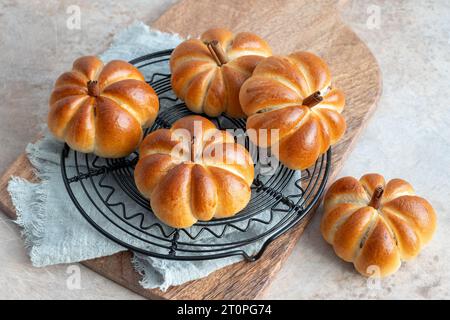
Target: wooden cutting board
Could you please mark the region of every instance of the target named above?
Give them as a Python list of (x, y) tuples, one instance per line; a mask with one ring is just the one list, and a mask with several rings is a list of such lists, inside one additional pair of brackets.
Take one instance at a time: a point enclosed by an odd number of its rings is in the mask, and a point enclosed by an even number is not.
[[(263, 37), (271, 44), (275, 54), (286, 54), (295, 50), (307, 50), (319, 54), (330, 64), (336, 87), (343, 89), (346, 95), (347, 103), (344, 113), (348, 126), (344, 139), (333, 150), (332, 170), (329, 181), (333, 181), (375, 108), (381, 91), (381, 80), (379, 68), (375, 59), (367, 47), (341, 20), (339, 14), (338, 1), (268, 0), (182, 0), (171, 8), (152, 25), (156, 28), (165, 31), (177, 32), (183, 36), (191, 35), (196, 36), (210, 27), (222, 26), (237, 31), (252, 31)], [(254, 263), (240, 262), (217, 271), (205, 278), (171, 288), (165, 292), (157, 290), (146, 290), (138, 285), (139, 277), (130, 264), (131, 253), (127, 252), (83, 262), (84, 265), (110, 279), (148, 298), (171, 299), (250, 299), (261, 298), (265, 290), (293, 249), (308, 221), (304, 222), (271, 244), (260, 260)], [(21, 155), (4, 174), (0, 181), (0, 208), (11, 217), (15, 218), (15, 212), (6, 189), (10, 176), (19, 176), (31, 180), (35, 179), (32, 168), (25, 155)]]

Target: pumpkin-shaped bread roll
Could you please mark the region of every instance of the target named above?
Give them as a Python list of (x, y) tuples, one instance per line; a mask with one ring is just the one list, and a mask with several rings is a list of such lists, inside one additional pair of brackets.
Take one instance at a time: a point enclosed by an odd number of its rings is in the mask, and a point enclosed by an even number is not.
[(198, 113), (204, 113), (210, 116), (217, 116), (224, 113), (232, 117), (244, 117), (239, 100), (239, 91), (242, 84), (252, 73), (256, 65), (266, 57), (271, 55), (271, 49), (265, 41), (253, 33), (245, 32), (234, 34), (226, 29), (217, 28), (209, 30), (202, 34), (200, 39), (189, 39), (177, 46), (171, 55), (170, 64), (172, 75), (171, 80), (173, 90), (178, 97), (183, 100), (191, 111)]
[(286, 56), (272, 56), (261, 62), (255, 69), (252, 76), (243, 84), (240, 93), (240, 100), (243, 110), (248, 116), (247, 124), (250, 140), (262, 147), (277, 147), (278, 151), (276, 155), (283, 164), (292, 169), (304, 169), (313, 165), (320, 155), (325, 152), (343, 136), (346, 128), (345, 120), (341, 114), (345, 104), (344, 92), (331, 87), (331, 75), (327, 65), (320, 57), (308, 52), (297, 52)]
[(337, 255), (344, 260), (353, 263), (357, 271), (366, 276), (373, 275), (383, 277), (394, 273), (400, 266), (402, 260), (410, 260), (417, 256), (424, 245), (430, 241), (436, 228), (436, 213), (428, 201), (416, 195), (411, 185), (406, 181), (399, 179), (393, 179), (386, 183), (383, 177), (377, 174), (367, 174), (358, 180), (352, 177), (345, 177), (338, 180), (332, 185), (325, 196), (324, 205), (324, 213), (321, 224), (321, 231), (325, 240), (332, 245)]
[(151, 86), (146, 83), (143, 76), (136, 67), (124, 61), (115, 60), (104, 65), (100, 59), (94, 56), (85, 56), (76, 60), (71, 71), (63, 73), (56, 81), (49, 103), (48, 126), (53, 135), (58, 139), (65, 142), (74, 150), (86, 153), (93, 153), (101, 157), (114, 158), (126, 156), (137, 148), (143, 137), (142, 127), (148, 127), (155, 121), (159, 108), (158, 98)]
[(151, 207), (156, 216), (167, 225), (177, 228), (185, 228), (191, 226), (199, 220), (206, 221), (216, 218), (230, 217), (240, 211), (248, 204), (251, 194), (250, 187), (254, 177), (254, 171), (253, 162), (249, 153), (242, 145), (235, 143), (234, 138), (229, 132), (218, 130), (212, 122), (200, 116), (188, 116), (175, 122), (170, 129), (159, 129), (149, 134), (141, 144), (139, 152), (140, 156), (134, 174), (136, 184), (141, 193), (150, 200)]

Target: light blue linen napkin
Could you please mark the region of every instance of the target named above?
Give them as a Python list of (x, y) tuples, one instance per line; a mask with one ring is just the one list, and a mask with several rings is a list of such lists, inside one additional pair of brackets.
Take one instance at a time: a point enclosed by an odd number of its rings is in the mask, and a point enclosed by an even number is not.
[[(95, 230), (82, 216), (77, 210), (67, 194), (66, 190), (61, 177), (60, 164), (60, 156), (63, 145), (52, 138), (50, 134), (45, 133), (44, 138), (35, 143), (28, 145), (26, 152), (41, 182), (33, 183), (17, 177), (13, 177), (10, 182), (8, 188), (17, 212), (17, 222), (23, 229), (23, 234), (33, 266), (40, 267), (54, 264), (69, 263), (110, 255), (126, 249), (108, 239)], [(175, 261), (159, 259), (135, 254), (132, 261), (135, 268), (142, 276), (141, 285), (145, 288), (158, 288), (164, 290), (173, 285), (178, 285), (196, 279), (204, 277), (218, 269), (241, 260), (241, 256), (205, 261)], [(183, 40), (177, 35), (159, 32), (140, 22), (136, 22), (115, 37), (111, 47), (100, 56), (105, 61), (116, 59), (129, 60), (156, 51), (172, 48)], [(248, 253), (256, 252), (263, 243), (259, 242), (246, 247)], [(156, 70), (147, 67), (143, 74), (148, 78), (146, 72), (157, 72), (170, 73), (165, 65), (163, 70)], [(257, 234), (260, 230), (256, 228), (248, 231)], [(233, 232), (229, 232), (226, 238), (234, 238)], [(167, 107), (162, 103), (161, 110)], [(84, 208), (89, 211), (89, 204)]]

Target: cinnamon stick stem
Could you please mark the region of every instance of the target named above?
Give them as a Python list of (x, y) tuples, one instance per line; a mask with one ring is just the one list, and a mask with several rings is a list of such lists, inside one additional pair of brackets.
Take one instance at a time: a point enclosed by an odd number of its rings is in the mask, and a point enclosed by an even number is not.
[(381, 186), (377, 186), (368, 205), (374, 208), (374, 209), (378, 209), (380, 205), (382, 196), (384, 191), (383, 187)]
[(91, 80), (87, 82), (88, 94), (89, 95), (93, 97), (98, 97), (100, 93), (100, 91), (99, 86), (97, 81), (93, 81)]
[(218, 66), (219, 65), (220, 67), (221, 63), (220, 60), (219, 60), (214, 51), (211, 45), (208, 42), (207, 47), (209, 50), (211, 54), (211, 55), (216, 62)]
[(312, 107), (313, 107), (319, 103), (323, 100), (323, 97), (321, 96), (320, 91), (317, 91), (307, 97), (303, 100), (302, 104), (311, 108)]
[(217, 40), (213, 40), (207, 44), (207, 46), (213, 57), (216, 61), (219, 66), (220, 66), (227, 63), (228, 62), (228, 58), (225, 52)]

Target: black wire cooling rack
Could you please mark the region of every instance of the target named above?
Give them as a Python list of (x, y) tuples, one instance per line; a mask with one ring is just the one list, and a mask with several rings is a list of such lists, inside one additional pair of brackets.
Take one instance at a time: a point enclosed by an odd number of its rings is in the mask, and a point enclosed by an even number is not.
[[(119, 159), (105, 159), (92, 155), (76, 152), (65, 145), (61, 155), (61, 172), (69, 196), (81, 214), (94, 228), (113, 241), (135, 252), (149, 256), (175, 260), (207, 260), (240, 255), (250, 262), (259, 259), (269, 244), (301, 221), (317, 203), (324, 190), (329, 172), (331, 160), (331, 148), (311, 168), (298, 172), (279, 165), (271, 175), (257, 174), (253, 183), (251, 200), (245, 209), (233, 217), (197, 223), (192, 227), (184, 229), (175, 229), (162, 224), (154, 217), (149, 201), (140, 194), (135, 185), (133, 175), (135, 165), (138, 159), (137, 151), (128, 157)], [(169, 106), (161, 111), (152, 127), (147, 130), (146, 134), (159, 128), (169, 128), (177, 119), (192, 114), (181, 101), (176, 98), (171, 89), (170, 74), (153, 72), (148, 80), (159, 96), (161, 105)], [(172, 49), (146, 55), (130, 61), (142, 71), (153, 66), (167, 65)], [(217, 118), (209, 118), (221, 129), (231, 128), (245, 130), (245, 119), (233, 119), (224, 115)], [(255, 166), (261, 165), (256, 151)], [(248, 139), (244, 137), (246, 148), (251, 147)], [(143, 74), (149, 74), (150, 68)]]

